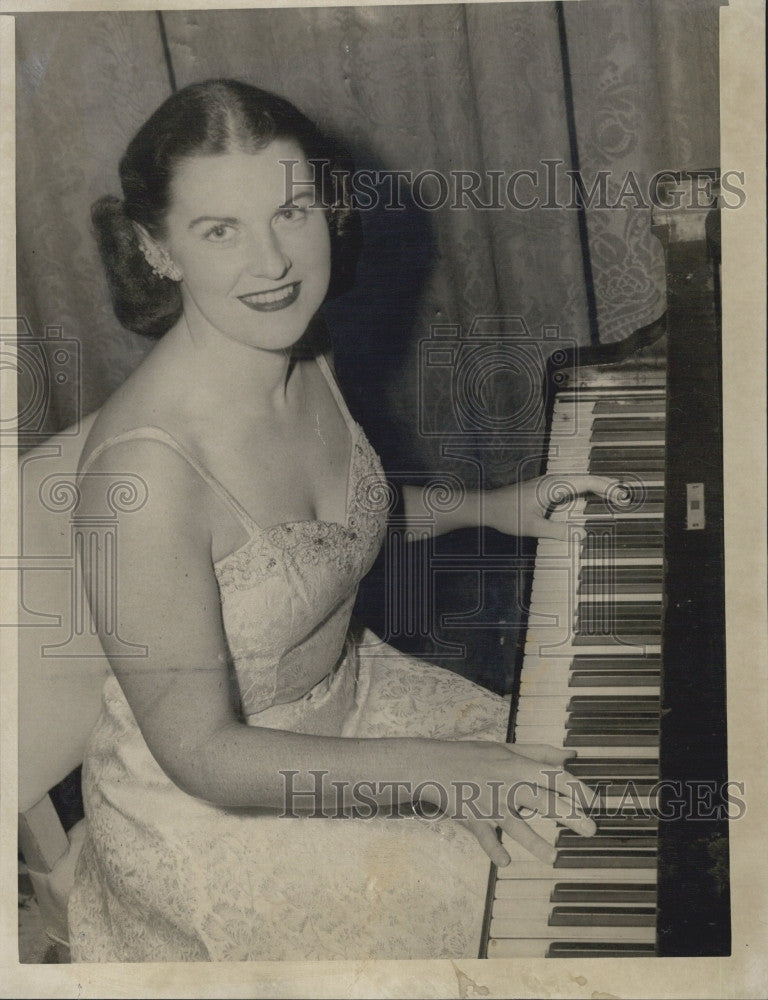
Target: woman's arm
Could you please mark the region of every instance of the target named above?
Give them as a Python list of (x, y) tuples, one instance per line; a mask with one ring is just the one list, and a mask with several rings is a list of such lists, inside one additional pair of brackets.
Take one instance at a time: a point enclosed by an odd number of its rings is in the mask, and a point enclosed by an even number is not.
[(406, 524), (430, 522), (435, 536), (463, 528), (480, 526), (495, 529), (506, 534), (566, 540), (568, 536), (567, 523), (550, 520), (546, 515), (551, 504), (562, 502), (571, 496), (591, 493), (608, 497), (622, 489), (620, 481), (606, 477), (579, 474), (567, 477), (548, 475), (488, 491), (467, 491), (456, 496), (456, 501), (449, 510), (436, 510), (425, 502), (426, 491), (422, 487), (406, 486), (402, 488)]
[[(172, 450), (153, 442), (129, 441), (114, 447), (96, 461), (81, 482), (81, 513), (87, 517), (98, 512), (112, 476), (127, 468), (146, 483), (147, 501), (140, 509), (121, 515), (118, 526), (117, 590), (119, 643), (99, 619), (101, 641), (150, 751), (171, 780), (188, 793), (223, 807), (263, 807), (291, 812), (318, 806), (317, 798), (296, 796), (286, 803), (286, 789), (318, 791), (317, 771), (326, 778), (318, 784), (322, 811), (338, 812), (340, 789), (342, 806), (359, 806), (361, 799), (381, 806), (416, 797), (436, 803), (467, 823), (494, 861), (502, 865), (508, 860), (494, 833), (497, 823), (541, 857), (549, 858), (553, 850), (518, 818), (509, 796), (520, 791), (513, 805), (556, 807), (574, 829), (588, 833), (595, 829), (579, 809), (571, 810), (572, 795), (588, 792), (561, 769), (566, 753), (548, 748), (519, 753), (504, 745), (477, 741), (457, 742), (410, 738), (368, 739), (321, 737), (248, 726), (240, 722), (230, 679), (218, 588), (212, 566), (210, 525), (217, 500), (187, 463)], [(145, 646), (146, 657), (122, 658), (120, 641)], [(83, 566), (92, 606), (99, 604), (89, 566)], [(471, 797), (476, 809), (460, 811), (461, 798)]]

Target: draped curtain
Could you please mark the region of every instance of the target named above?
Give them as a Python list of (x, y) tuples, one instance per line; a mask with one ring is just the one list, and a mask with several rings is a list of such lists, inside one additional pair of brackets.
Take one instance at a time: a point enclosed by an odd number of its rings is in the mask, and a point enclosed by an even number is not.
[[(79, 374), (52, 366), (49, 392), (22, 429), (52, 432), (99, 406), (139, 362), (150, 345), (116, 324), (89, 228), (89, 204), (102, 193), (119, 192), (115, 167), (128, 138), (175, 85), (215, 76), (234, 76), (283, 94), (345, 142), (359, 168), (410, 171), (477, 171), (485, 180), (477, 195), (487, 204), (491, 172), (534, 171), (543, 181), (546, 161), (559, 161), (556, 198), (570, 200), (565, 170), (578, 164), (587, 185), (602, 170), (610, 171), (609, 188), (615, 196), (628, 170), (646, 184), (654, 171), (718, 166), (717, 1), (713, 0), (587, 0), (563, 4), (561, 24), (555, 3), (454, 5), (38, 14), (17, 15), (18, 299), (26, 337), (51, 343), (59, 336), (76, 345)], [(426, 362), (425, 346), (436, 323), (465, 336), (479, 316), (521, 317), (532, 341), (552, 350), (541, 329), (565, 343), (588, 343), (591, 332), (584, 259), (591, 265), (597, 336), (605, 342), (622, 338), (663, 310), (663, 268), (649, 231), (649, 213), (626, 199), (620, 208), (588, 207), (585, 244), (574, 209), (441, 207), (429, 212), (406, 197), (405, 209), (364, 212), (365, 245), (355, 290), (327, 308), (340, 377), (351, 404), (392, 470), (466, 469), (462, 449), (445, 456), (440, 437), (456, 429), (456, 385), (448, 372)], [(498, 449), (485, 434), (482, 473), (488, 482), (510, 479), (520, 455), (535, 450), (539, 413), (532, 411), (517, 444), (507, 434)], [(531, 388), (521, 379), (489, 377), (482, 402), (494, 415), (515, 411)], [(20, 408), (28, 404), (34, 381), (20, 372)], [(524, 203), (538, 193), (524, 177), (515, 189)], [(476, 469), (476, 440), (467, 455)], [(569, 136), (568, 96), (574, 112)], [(35, 438), (22, 432), (22, 446)]]

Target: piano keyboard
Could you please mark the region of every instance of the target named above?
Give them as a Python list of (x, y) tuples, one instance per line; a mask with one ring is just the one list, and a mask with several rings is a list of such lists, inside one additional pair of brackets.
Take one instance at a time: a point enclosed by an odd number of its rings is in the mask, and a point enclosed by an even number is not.
[(552, 519), (568, 523), (568, 541), (538, 541), (513, 738), (516, 743), (543, 743), (572, 748), (577, 755), (565, 765), (597, 795), (588, 811), (598, 826), (594, 838), (584, 838), (546, 818), (535, 816), (530, 824), (558, 850), (554, 865), (541, 863), (504, 835), (501, 840), (513, 860), (507, 868), (492, 869), (483, 953), (490, 958), (517, 956), (582, 957), (655, 955), (658, 822), (653, 795), (658, 778), (662, 609), (663, 593), (665, 391), (662, 374), (655, 372), (649, 386), (618, 387), (616, 377), (598, 373), (555, 396), (546, 473), (565, 481), (577, 472), (620, 477), (631, 488), (616, 498), (582, 497), (553, 511)]

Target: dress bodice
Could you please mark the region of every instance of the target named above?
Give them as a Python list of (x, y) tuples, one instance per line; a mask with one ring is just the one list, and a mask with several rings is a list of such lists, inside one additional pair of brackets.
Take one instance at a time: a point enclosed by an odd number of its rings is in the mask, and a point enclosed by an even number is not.
[(109, 446), (130, 439), (156, 440), (182, 455), (241, 522), (248, 535), (245, 543), (213, 564), (221, 598), (223, 626), (239, 691), (243, 715), (250, 720), (271, 707), (303, 699), (332, 675), (345, 656), (347, 632), (359, 582), (372, 565), (383, 539), (389, 498), (380, 461), (361, 428), (351, 416), (323, 356), (316, 358), (348, 427), (351, 438), (344, 523), (310, 520), (280, 523), (266, 528), (259, 526), (219, 480), (167, 431), (155, 426), (140, 426), (105, 440), (87, 457), (80, 474)]
[(358, 584), (373, 562), (381, 544), (386, 521), (387, 499), (380, 462), (359, 425), (353, 424), (345, 524), (312, 520), (283, 523), (264, 529), (254, 526), (247, 543), (214, 564), (221, 597), (224, 626), (240, 688), (243, 712), (250, 716), (274, 704), (294, 701), (307, 693), (333, 670), (345, 650), (345, 641)]

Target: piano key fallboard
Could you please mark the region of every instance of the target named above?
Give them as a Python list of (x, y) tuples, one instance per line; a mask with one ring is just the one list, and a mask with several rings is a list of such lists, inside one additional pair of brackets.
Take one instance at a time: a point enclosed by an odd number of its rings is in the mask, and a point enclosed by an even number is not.
[[(531, 585), (527, 628), (510, 720), (510, 741), (558, 745), (575, 752), (565, 766), (595, 794), (588, 810), (598, 827), (594, 837), (584, 838), (540, 815), (529, 821), (557, 849), (554, 865), (545, 865), (502, 835), (512, 864), (491, 871), (480, 955), (491, 958), (522, 956), (577, 957), (729, 954), (730, 926), (727, 862), (727, 818), (722, 807), (726, 779), (724, 654), (722, 600), (722, 480), (718, 370), (719, 332), (705, 242), (676, 240), (673, 225), (660, 232), (667, 249), (668, 299), (665, 349), (614, 366), (591, 362), (552, 397), (546, 472), (561, 481), (585, 472), (622, 478), (629, 488), (605, 499), (592, 495), (560, 503), (550, 516), (568, 525), (567, 541), (539, 540)], [(699, 780), (714, 787), (707, 815), (695, 817), (670, 812), (682, 785)], [(690, 483), (702, 484), (707, 512), (690, 519)], [(654, 338), (648, 327), (629, 340), (643, 346)]]

